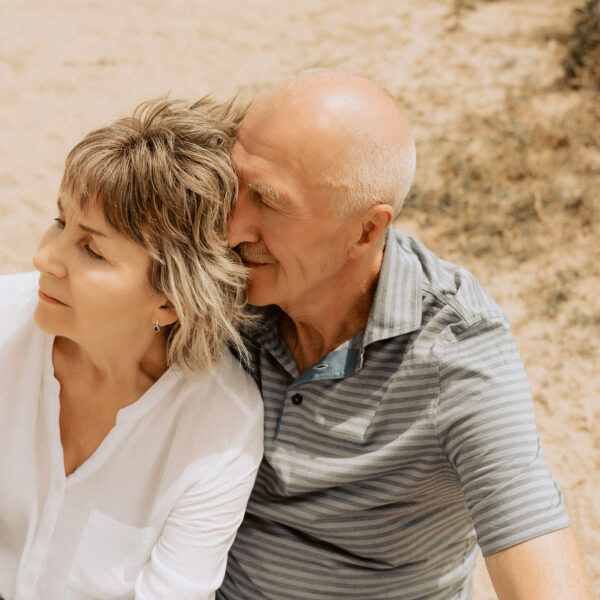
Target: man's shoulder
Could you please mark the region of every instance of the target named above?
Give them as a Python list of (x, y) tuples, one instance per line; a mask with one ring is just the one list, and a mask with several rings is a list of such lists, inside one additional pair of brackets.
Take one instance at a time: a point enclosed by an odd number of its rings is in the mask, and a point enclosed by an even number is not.
[(413, 270), (418, 276), (423, 302), (423, 311), (439, 310), (444, 309), (452, 313), (468, 326), (486, 318), (500, 318), (505, 319), (505, 315), (481, 283), (467, 268), (440, 258), (416, 238), (406, 233), (395, 230), (391, 239), (395, 245), (398, 263), (405, 261), (412, 262), (414, 266)]

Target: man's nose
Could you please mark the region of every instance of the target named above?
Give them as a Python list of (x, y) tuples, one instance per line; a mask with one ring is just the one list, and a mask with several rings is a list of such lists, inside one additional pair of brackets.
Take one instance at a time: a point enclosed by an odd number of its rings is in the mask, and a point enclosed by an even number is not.
[(53, 232), (48, 232), (43, 238), (37, 251), (33, 258), (33, 263), (35, 268), (42, 273), (47, 273), (59, 278), (65, 277), (67, 272), (66, 266), (63, 259), (64, 249), (60, 244), (61, 233), (57, 234)]
[(256, 213), (249, 200), (249, 190), (240, 186), (240, 190), (237, 198), (233, 206), (229, 219), (227, 231), (227, 236), (228, 242), (231, 247), (235, 247), (241, 243), (246, 242), (256, 242), (260, 240), (259, 229), (259, 224)]

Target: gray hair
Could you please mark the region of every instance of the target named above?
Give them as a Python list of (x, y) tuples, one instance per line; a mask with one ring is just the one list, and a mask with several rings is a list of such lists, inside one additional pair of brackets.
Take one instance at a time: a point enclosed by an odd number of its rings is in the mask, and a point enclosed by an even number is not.
[(416, 150), (412, 135), (404, 145), (393, 144), (388, 140), (379, 140), (357, 134), (351, 147), (331, 165), (327, 168), (332, 175), (328, 182), (333, 191), (332, 200), (335, 212), (340, 218), (361, 212), (377, 204), (390, 204), (396, 216), (401, 209), (412, 184), (416, 168)]

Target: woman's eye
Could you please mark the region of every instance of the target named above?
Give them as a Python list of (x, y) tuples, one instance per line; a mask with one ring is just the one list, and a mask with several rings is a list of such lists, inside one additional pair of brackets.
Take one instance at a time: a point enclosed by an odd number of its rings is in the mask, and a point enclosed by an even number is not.
[(105, 260), (102, 256), (95, 252), (90, 248), (89, 244), (85, 244), (84, 247), (85, 252), (92, 258), (96, 260)]
[(66, 224), (64, 220), (59, 217), (56, 217), (54, 220), (58, 226), (59, 228), (64, 229)]

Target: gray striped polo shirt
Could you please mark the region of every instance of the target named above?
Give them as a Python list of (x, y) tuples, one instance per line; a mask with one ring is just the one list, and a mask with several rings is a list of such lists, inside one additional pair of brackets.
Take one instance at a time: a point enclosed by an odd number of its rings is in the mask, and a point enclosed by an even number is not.
[(469, 271), (439, 259), (415, 239), (390, 228), (372, 310), (365, 330), (301, 374), (278, 330), (279, 311), (274, 306), (263, 310), (266, 326), (253, 335), (254, 373), (263, 395), (265, 410), (265, 454), (245, 517), (231, 551), (225, 581), (217, 596), (220, 600), (401, 599), (469, 599), (477, 543), (487, 555), (569, 524), (559, 489), (543, 463), (526, 376), (505, 316)]

